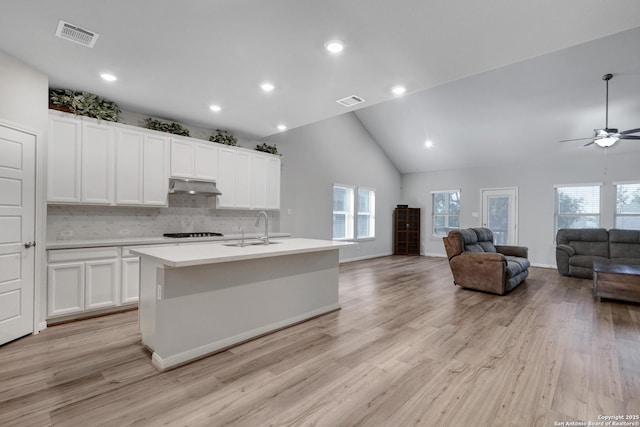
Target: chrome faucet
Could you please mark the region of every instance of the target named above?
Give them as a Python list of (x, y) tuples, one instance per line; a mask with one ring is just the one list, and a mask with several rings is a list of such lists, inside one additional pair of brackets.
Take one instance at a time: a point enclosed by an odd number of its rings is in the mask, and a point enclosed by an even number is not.
[(239, 228), (239, 231), (241, 231), (241, 239), (238, 243), (239, 248), (240, 247), (244, 247), (245, 246), (244, 237), (244, 229), (241, 225)]
[(265, 235), (259, 238), (259, 239), (263, 241), (265, 245), (269, 245), (268, 226), (268, 216), (266, 212), (261, 210), (258, 214), (255, 226), (259, 226), (261, 216), (264, 216), (265, 220)]

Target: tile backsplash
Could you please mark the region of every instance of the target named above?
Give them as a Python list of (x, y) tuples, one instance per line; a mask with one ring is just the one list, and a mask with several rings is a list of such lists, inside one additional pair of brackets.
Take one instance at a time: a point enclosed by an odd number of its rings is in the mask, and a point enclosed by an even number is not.
[[(264, 224), (261, 219), (260, 226), (255, 225), (258, 211), (215, 209), (215, 198), (210, 197), (170, 194), (168, 208), (141, 207), (99, 206), (49, 205), (47, 217), (47, 241), (66, 240), (84, 240), (125, 237), (157, 237), (170, 232), (193, 232), (202, 231), (219, 232), (223, 234), (238, 234), (241, 226), (248, 233), (260, 232), (264, 230)], [(267, 211), (269, 218), (269, 231), (279, 232), (279, 211)]]

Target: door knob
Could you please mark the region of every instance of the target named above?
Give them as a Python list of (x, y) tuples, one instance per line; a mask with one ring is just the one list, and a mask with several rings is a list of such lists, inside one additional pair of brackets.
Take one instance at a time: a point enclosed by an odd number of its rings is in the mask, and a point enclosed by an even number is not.
[(36, 242), (35, 241), (33, 242), (28, 242), (23, 244), (23, 246), (27, 249), (32, 248), (30, 247), (34, 247), (36, 246)]

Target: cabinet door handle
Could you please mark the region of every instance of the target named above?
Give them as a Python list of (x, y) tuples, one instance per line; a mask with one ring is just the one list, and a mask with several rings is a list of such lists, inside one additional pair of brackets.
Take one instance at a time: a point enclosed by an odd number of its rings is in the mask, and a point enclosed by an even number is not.
[(32, 248), (30, 247), (34, 247), (36, 246), (36, 242), (35, 241), (33, 242), (28, 242), (23, 244), (23, 246), (27, 249)]

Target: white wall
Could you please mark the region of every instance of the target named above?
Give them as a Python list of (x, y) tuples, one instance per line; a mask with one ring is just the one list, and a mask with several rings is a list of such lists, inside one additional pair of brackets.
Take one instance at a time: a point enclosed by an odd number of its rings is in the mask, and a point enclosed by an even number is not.
[(341, 249), (340, 260), (346, 260), (386, 255), (393, 253), (392, 216), (395, 205), (399, 202), (401, 177), (399, 172), (353, 114), (349, 113), (343, 115), (284, 132), (264, 139), (268, 144), (275, 144), (283, 155), (280, 224), (280, 231), (292, 233), (296, 237), (332, 239), (332, 185), (336, 183), (370, 187), (376, 189), (376, 240), (361, 242), (357, 248)]
[(37, 323), (43, 322), (45, 317), (44, 312), (46, 305), (46, 279), (44, 242), (45, 238), (46, 206), (44, 189), (46, 169), (45, 163), (46, 155), (46, 143), (48, 123), (48, 77), (27, 65), (0, 51), (0, 120), (37, 134), (36, 153), (37, 170), (36, 179), (42, 191), (36, 195), (37, 199), (36, 216), (36, 236), (35, 261), (36, 265), (35, 278), (35, 304)]
[(414, 207), (422, 207), (422, 253), (432, 255), (445, 255), (442, 237), (431, 237), (432, 221), (432, 205), (430, 191), (461, 188), (461, 228), (480, 226), (481, 218), (472, 216), (473, 211), (481, 213), (481, 188), (517, 187), (519, 199), (519, 244), (529, 248), (529, 257), (534, 265), (555, 267), (554, 222), (555, 199), (554, 194), (554, 185), (602, 182), (601, 203), (601, 227), (612, 228), (615, 205), (615, 191), (612, 183), (622, 181), (640, 181), (640, 150), (631, 151), (623, 144), (639, 144), (635, 141), (619, 141), (620, 148), (612, 147), (606, 155), (604, 150), (597, 147), (579, 147), (580, 153), (573, 157), (556, 159), (541, 163), (528, 163), (525, 158), (517, 164), (508, 166), (453, 170), (424, 173), (407, 174), (403, 176), (402, 201)]
[(34, 131), (44, 134), (47, 127), (48, 90), (48, 79), (46, 75), (39, 72), (5, 53), (0, 50), (0, 118), (28, 128)]

